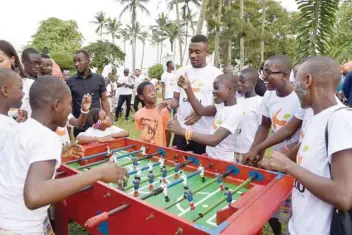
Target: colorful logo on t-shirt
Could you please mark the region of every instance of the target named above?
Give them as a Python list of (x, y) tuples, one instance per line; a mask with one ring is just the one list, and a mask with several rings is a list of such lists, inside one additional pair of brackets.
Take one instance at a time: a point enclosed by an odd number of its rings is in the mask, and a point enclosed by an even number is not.
[(212, 124), (212, 128), (215, 129), (219, 126), (222, 125), (223, 121), (221, 120), (214, 120)]
[(279, 114), (282, 110), (282, 108), (277, 111), (276, 111), (272, 117), (272, 122), (274, 131), (275, 130), (277, 130), (277, 127), (282, 127), (286, 125), (287, 124), (287, 118), (288, 120), (291, 116), (291, 114), (286, 114), (283, 116), (285, 120), (280, 120), (278, 117)]
[[(298, 153), (297, 158), (297, 163), (300, 165), (303, 159), (303, 155), (300, 155), (300, 153)], [(305, 153), (309, 150), (309, 146), (307, 145), (306, 144), (303, 148), (303, 151), (301, 152)]]

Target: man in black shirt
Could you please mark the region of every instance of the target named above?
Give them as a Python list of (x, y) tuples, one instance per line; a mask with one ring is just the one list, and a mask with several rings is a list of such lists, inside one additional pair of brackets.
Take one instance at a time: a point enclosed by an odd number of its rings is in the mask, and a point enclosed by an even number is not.
[[(107, 98), (106, 89), (104, 79), (101, 75), (91, 72), (90, 67), (90, 61), (88, 52), (84, 50), (80, 50), (75, 53), (74, 58), (74, 65), (78, 73), (71, 77), (66, 81), (71, 91), (72, 96), (73, 110), (73, 114), (77, 119), (80, 115), (81, 111), (81, 104), (83, 96), (87, 93), (91, 95), (92, 99), (92, 103), (91, 108), (103, 108), (107, 114), (107, 115), (111, 117), (109, 102)], [(75, 129), (74, 134), (76, 136), (81, 132), (87, 130), (89, 126), (87, 124), (81, 129)]]

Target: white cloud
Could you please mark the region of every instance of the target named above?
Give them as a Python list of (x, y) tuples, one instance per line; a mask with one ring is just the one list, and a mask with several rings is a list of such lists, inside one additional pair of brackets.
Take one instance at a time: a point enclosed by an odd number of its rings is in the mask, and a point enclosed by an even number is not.
[[(57, 17), (66, 20), (72, 19), (77, 21), (80, 30), (85, 37), (84, 46), (100, 38), (95, 33), (96, 26), (90, 22), (94, 20), (95, 13), (102, 10), (110, 17), (118, 17), (123, 7), (117, 0), (62, 0), (58, 1), (38, 0), (14, 0), (10, 1), (3, 1), (1, 4), (1, 14), (3, 22), (1, 26), (0, 38), (7, 40), (13, 44), (18, 49), (32, 39), (31, 36), (35, 33), (40, 22), (50, 17)], [(166, 0), (150, 0), (150, 3), (146, 4), (152, 16), (147, 16), (139, 11), (137, 15), (138, 20), (141, 24), (146, 26), (153, 25), (158, 14), (162, 12), (167, 12), (171, 18), (175, 19), (175, 14), (166, 9)], [(152, 65), (157, 61), (156, 48), (146, 45), (144, 61), (143, 67), (146, 68)], [(296, 10), (296, 5), (294, 0), (281, 0), (283, 6), (290, 10)], [(136, 67), (140, 67), (140, 59), (142, 51), (142, 45), (138, 42), (137, 51)], [(131, 55), (132, 51), (129, 45), (127, 48), (127, 65), (131, 68)], [(128, 24), (130, 21), (130, 14), (128, 13), (121, 18), (122, 24)], [(169, 51), (170, 46), (168, 42), (165, 42), (164, 51)], [(123, 48), (122, 42), (119, 42), (119, 46)]]

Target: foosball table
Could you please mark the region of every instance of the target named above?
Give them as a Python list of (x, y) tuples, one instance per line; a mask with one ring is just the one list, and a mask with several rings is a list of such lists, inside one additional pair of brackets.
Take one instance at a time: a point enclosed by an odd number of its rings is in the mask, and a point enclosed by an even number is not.
[(61, 202), (55, 205), (55, 227), (57, 235), (68, 235), (68, 222), (74, 221), (86, 229), (90, 234), (97, 235), (169, 235), (201, 235), (205, 234), (248, 235), (257, 235), (262, 234), (262, 228), (290, 194), (294, 178), (282, 174), (227, 162), (170, 148), (163, 148), (127, 138), (123, 138), (109, 143), (96, 143), (85, 146), (85, 157), (78, 159), (69, 159), (58, 169), (57, 178), (71, 176), (90, 169), (112, 159), (116, 164), (128, 168), (129, 181), (109, 184), (99, 182), (85, 188)]

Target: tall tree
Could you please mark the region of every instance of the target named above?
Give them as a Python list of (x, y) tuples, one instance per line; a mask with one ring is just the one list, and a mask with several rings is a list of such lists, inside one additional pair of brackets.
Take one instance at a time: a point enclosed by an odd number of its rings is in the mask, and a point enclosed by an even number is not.
[(244, 0), (240, 0), (240, 15), (242, 32), (240, 36), (240, 69), (241, 71), (244, 66), (244, 37), (243, 33), (244, 15)]
[(66, 21), (56, 18), (52, 17), (40, 22), (40, 25), (36, 33), (32, 36), (32, 40), (31, 45), (39, 50), (44, 53), (51, 54), (51, 53), (72, 54), (82, 46), (83, 36), (79, 31), (76, 21), (70, 20)]
[[(130, 36), (131, 36), (129, 32), (128, 32), (126, 28), (124, 29), (122, 29), (121, 34), (124, 46), (124, 54), (126, 54), (126, 42), (130, 40)], [(124, 68), (126, 68), (126, 56), (124, 59)]]
[(310, 55), (314, 55), (319, 54), (328, 55), (330, 51), (332, 42), (331, 39), (333, 35), (333, 29), (339, 4), (339, 0), (296, 0), (300, 12), (299, 19), (300, 24), (298, 28), (297, 45), (297, 59), (303, 58)]
[(132, 27), (129, 24), (126, 29), (128, 33), (129, 33), (132, 46), (132, 56), (133, 54), (132, 63), (132, 70), (134, 71), (136, 69), (135, 64), (136, 56), (135, 58), (136, 52), (136, 47), (137, 37), (140, 33), (141, 32), (143, 27), (138, 23), (140, 22), (136, 22)]
[(105, 41), (98, 41), (93, 43), (92, 43), (85, 47), (84, 49), (86, 49), (90, 54), (92, 58), (91, 62), (92, 63), (90, 64), (98, 69), (98, 73), (101, 74), (103, 70), (106, 65), (111, 64), (116, 67), (117, 66), (121, 64), (125, 56), (125, 54), (121, 51), (119, 47), (112, 43)]
[(206, 12), (207, 8), (208, 0), (202, 0), (200, 13), (199, 16), (197, 28), (196, 34), (201, 34), (202, 32), (204, 20), (206, 16)]
[(95, 32), (100, 34), (101, 40), (102, 42), (103, 38), (103, 30), (105, 26), (107, 19), (105, 13), (105, 12), (100, 11), (98, 12), (97, 12), (95, 17), (95, 21), (92, 21), (92, 23), (97, 25), (96, 31)]
[(160, 37), (160, 62), (163, 55), (164, 40), (167, 38), (167, 34), (166, 32), (169, 21), (168, 17), (163, 13), (161, 14), (159, 14), (157, 19), (156, 20), (156, 25), (152, 25), (151, 28), (153, 31), (158, 33)]
[(261, 63), (265, 62), (264, 61), (264, 44), (265, 46), (264, 40), (265, 24), (265, 0), (261, 0), (262, 8), (261, 29), (261, 40), (260, 44), (261, 48), (260, 47)]
[(143, 67), (144, 54), (145, 50), (145, 44), (149, 37), (149, 35), (147, 31), (142, 31), (140, 32), (139, 33), (138, 38), (142, 43), (143, 47), (142, 48), (142, 53), (141, 64), (140, 69), (144, 68)]
[[(135, 31), (141, 26), (137, 25), (137, 10), (142, 11), (140, 12), (145, 13), (149, 16), (150, 16), (150, 12), (149, 11), (144, 4), (149, 2), (149, 0), (118, 0), (121, 4), (126, 4), (124, 8), (122, 10), (120, 14), (121, 19), (122, 15), (128, 11), (131, 13), (131, 29), (135, 30)], [(134, 72), (135, 68), (136, 44), (137, 36), (134, 31), (133, 33), (132, 31), (133, 42), (132, 40), (132, 50), (133, 52), (132, 57), (133, 55), (132, 62), (132, 69)]]
[(116, 18), (110, 19), (112, 18), (108, 18), (106, 24), (106, 34), (110, 35), (112, 39), (112, 43), (116, 42), (115, 41), (115, 39), (119, 39), (121, 35), (121, 31), (122, 25)]

